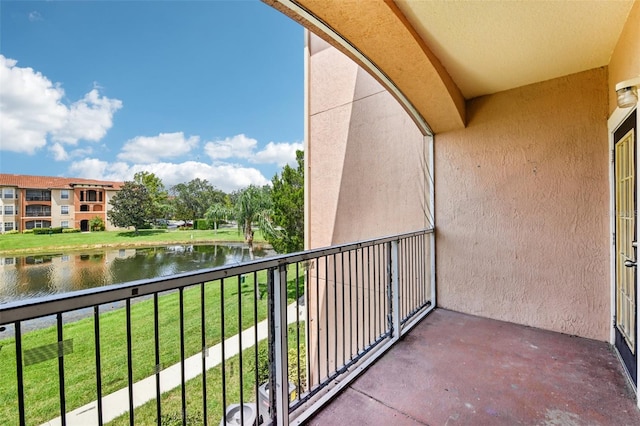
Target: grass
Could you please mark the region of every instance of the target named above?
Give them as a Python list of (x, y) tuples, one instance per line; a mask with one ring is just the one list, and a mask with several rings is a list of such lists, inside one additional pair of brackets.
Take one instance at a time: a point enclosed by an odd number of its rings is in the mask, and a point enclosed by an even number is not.
[[(205, 284), (206, 343), (208, 347), (220, 342), (222, 338), (221, 311), (224, 306), (224, 339), (229, 337), (265, 318), (267, 313), (266, 296), (257, 301), (258, 319), (254, 318), (253, 310), (255, 298), (253, 276), (249, 275), (240, 284), (236, 278), (225, 279), (223, 299), (219, 280)], [(64, 325), (63, 340), (73, 339), (73, 353), (64, 356), (65, 370), (66, 410), (70, 411), (96, 399), (96, 376), (93, 316)], [(127, 369), (126, 322), (125, 309), (117, 308), (100, 314), (100, 342), (102, 390), (103, 396), (127, 386)], [(27, 424), (38, 424), (59, 416), (58, 363), (56, 358), (24, 367), (24, 388)], [(132, 359), (134, 382), (155, 373), (153, 315), (153, 299), (134, 302), (131, 307)], [(180, 307), (178, 291), (159, 296), (160, 363), (162, 369), (180, 360), (179, 311)], [(15, 339), (0, 340), (0, 424), (13, 424), (18, 416), (15, 352)], [(202, 350), (200, 318), (201, 286), (195, 286), (183, 290), (185, 353), (187, 357)], [(49, 327), (24, 334), (22, 339), (23, 351), (57, 343), (56, 327)], [(259, 292), (264, 294), (266, 290), (266, 271), (257, 274)], [(296, 279), (291, 279), (288, 286), (289, 300), (295, 299)], [(242, 309), (242, 325), (238, 320), (238, 306), (241, 302)], [(302, 280), (298, 280), (298, 285), (302, 286)]]
[[(140, 230), (138, 236), (132, 231), (109, 231), (85, 233), (69, 233), (46, 235), (24, 234), (0, 234), (0, 254), (6, 255), (11, 254), (40, 253), (61, 249), (68, 250), (86, 249), (108, 247), (121, 247), (144, 246), (178, 243), (189, 243), (244, 242), (244, 236), (235, 228), (223, 228), (216, 231), (210, 230), (168, 230), (160, 229)], [(255, 234), (254, 242), (259, 243), (266, 241), (259, 230)]]
[[(240, 374), (242, 374), (242, 398), (244, 402), (256, 402), (256, 387), (268, 380), (267, 372), (259, 366), (256, 372), (255, 356), (266, 356), (267, 342), (264, 340), (259, 343), (258, 348), (253, 347), (243, 351), (242, 367), (238, 354), (226, 361), (224, 370), (226, 389), (226, 405), (236, 404), (240, 402)], [(222, 380), (223, 370), (221, 364), (207, 371), (206, 376), (206, 415), (208, 424), (219, 425), (225, 408), (222, 396), (223, 392)], [(186, 425), (204, 425), (203, 389), (202, 376), (190, 380), (186, 384)], [(180, 387), (161, 395), (161, 411), (160, 424), (164, 426), (182, 425), (182, 395)], [(296, 340), (296, 327), (300, 327), (301, 341), (304, 342), (304, 322), (297, 324), (291, 324), (288, 329), (290, 350), (289, 355), (289, 380), (297, 385), (297, 375), (298, 369), (296, 353), (294, 349)], [(134, 421), (136, 425), (153, 425), (158, 424), (156, 407), (158, 407), (154, 398), (134, 411)], [(303, 343), (300, 349), (302, 358), (300, 367), (301, 379), (301, 386), (305, 388), (306, 376), (305, 348)], [(122, 426), (129, 425), (129, 412), (110, 422), (110, 426)]]

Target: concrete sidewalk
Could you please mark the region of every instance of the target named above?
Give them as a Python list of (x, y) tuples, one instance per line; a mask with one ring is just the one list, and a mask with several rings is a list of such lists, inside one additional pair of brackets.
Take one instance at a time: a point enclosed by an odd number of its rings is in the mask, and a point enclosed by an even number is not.
[[(102, 406), (103, 422), (106, 423), (129, 411), (129, 397), (128, 388), (123, 388), (102, 398)], [(97, 401), (93, 401), (66, 414), (66, 424), (70, 426), (87, 426), (98, 425)], [(156, 397), (156, 376), (152, 375), (133, 384), (133, 404), (136, 409)], [(160, 371), (160, 387), (161, 394), (181, 386), (181, 377), (180, 362)], [(185, 377), (187, 381), (202, 375), (202, 352), (185, 359)], [(222, 344), (218, 343), (206, 351), (206, 371), (222, 363)], [(225, 340), (225, 359), (229, 359), (236, 355), (240, 352), (239, 335), (237, 334)], [(256, 345), (254, 326), (242, 331), (242, 351)], [(305, 320), (304, 306), (300, 306), (300, 311), (296, 316), (296, 304), (288, 305), (287, 316), (289, 325), (293, 323), (299, 318)], [(268, 330), (267, 319), (257, 324), (257, 338), (258, 342), (268, 338)], [(40, 426), (56, 426), (61, 425), (61, 417), (56, 417)]]

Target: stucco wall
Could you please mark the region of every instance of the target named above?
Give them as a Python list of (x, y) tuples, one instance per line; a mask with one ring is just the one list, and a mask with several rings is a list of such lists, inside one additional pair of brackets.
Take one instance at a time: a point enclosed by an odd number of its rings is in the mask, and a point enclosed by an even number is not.
[(424, 137), (400, 105), (379, 83), (347, 57), (312, 34), (309, 46), (308, 94), (309, 110), (309, 137), (307, 149), (308, 217), (309, 235), (306, 243), (309, 249), (421, 229), (427, 226), (422, 207), (425, 196), (422, 166)]
[(615, 85), (619, 82), (640, 76), (640, 1), (636, 1), (631, 10), (611, 58), (608, 68), (609, 72), (609, 112), (612, 113), (615, 109), (617, 104), (615, 90)]
[(601, 68), (468, 101), (468, 125), (466, 129), (437, 135), (435, 141), (437, 286), (439, 306), (469, 313), (606, 341), (609, 336), (609, 212), (607, 110), (608, 101), (606, 69)]

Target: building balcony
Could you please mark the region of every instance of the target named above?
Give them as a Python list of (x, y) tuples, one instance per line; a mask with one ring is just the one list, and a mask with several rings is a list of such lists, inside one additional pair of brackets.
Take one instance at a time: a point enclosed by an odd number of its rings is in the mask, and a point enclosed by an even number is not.
[(51, 211), (27, 211), (24, 216), (24, 218), (28, 218), (45, 217), (51, 217)]
[(0, 305), (0, 338), (3, 360), (2, 369), (0, 423), (31, 424), (65, 424), (159, 424), (175, 419), (194, 424), (219, 424), (222, 418), (241, 424), (302, 424), (613, 424), (640, 424), (640, 414), (621, 366), (609, 344), (434, 308), (435, 296), (432, 266), (433, 231), (429, 230), (274, 257), (237, 265)]

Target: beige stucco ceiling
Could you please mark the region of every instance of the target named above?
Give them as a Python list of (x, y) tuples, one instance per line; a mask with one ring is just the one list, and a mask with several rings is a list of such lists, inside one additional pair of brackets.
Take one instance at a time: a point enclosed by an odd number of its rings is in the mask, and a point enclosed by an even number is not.
[(467, 99), (517, 87), (607, 65), (628, 14), (633, 4), (633, 0), (533, 1), (491, 1), (395, 0), (396, 4), (426, 44), (439, 60)]

